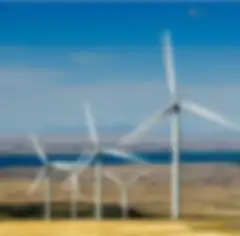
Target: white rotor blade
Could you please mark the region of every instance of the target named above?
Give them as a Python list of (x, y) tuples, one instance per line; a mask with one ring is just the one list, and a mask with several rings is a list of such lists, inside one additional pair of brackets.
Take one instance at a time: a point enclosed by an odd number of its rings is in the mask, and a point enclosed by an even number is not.
[(75, 172), (75, 174), (72, 174), (70, 178), (73, 189), (74, 192), (75, 190), (75, 193), (78, 189), (78, 176)]
[(33, 144), (35, 150), (43, 162), (43, 163), (47, 163), (47, 158), (44, 151), (43, 150), (40, 145), (38, 140), (37, 136), (32, 134), (31, 136), (30, 134), (30, 138)]
[(145, 121), (139, 124), (139, 125), (134, 131), (123, 137), (122, 137), (118, 143), (118, 145), (123, 145), (130, 144), (137, 141), (138, 140), (145, 134), (155, 125), (163, 121), (166, 117), (166, 116), (170, 114), (170, 107), (169, 107), (163, 111), (164, 112), (158, 110), (148, 119)]
[(74, 185), (75, 190), (76, 188), (75, 184), (77, 184), (76, 181), (77, 183), (76, 179), (77, 180), (75, 177), (76, 173), (74, 174), (73, 174), (69, 177), (63, 181), (61, 188), (64, 190), (70, 190), (71, 185), (70, 187), (69, 182), (73, 185), (72, 186)]
[(58, 162), (54, 163), (55, 162), (51, 163), (51, 166), (59, 170), (64, 171), (71, 171), (74, 167), (75, 166), (71, 163), (56, 163)]
[(72, 165), (71, 169), (69, 169), (67, 170), (72, 172), (69, 177), (68, 177), (64, 180), (63, 181), (63, 186), (67, 183), (65, 182), (72, 181), (71, 179), (74, 177), (72, 176), (77, 174), (79, 178), (83, 172), (90, 166), (93, 158), (91, 158), (88, 162), (84, 162), (86, 163), (80, 165), (78, 162), (74, 165)]
[(45, 168), (43, 169), (41, 169), (38, 174), (34, 181), (33, 182), (30, 186), (27, 192), (27, 195), (29, 195), (36, 191), (36, 190), (40, 184), (42, 180), (43, 180), (46, 175), (46, 171)]
[(99, 145), (99, 141), (96, 127), (95, 121), (91, 111), (90, 106), (88, 102), (85, 102), (84, 105), (85, 116), (89, 132), (91, 142), (92, 141), (94, 145), (94, 146), (98, 146)]
[(83, 161), (80, 157), (77, 161), (77, 162), (68, 163), (66, 162), (67, 163), (61, 162), (53, 162), (52, 161), (51, 166), (59, 170), (66, 171), (78, 171), (76, 172), (81, 173), (84, 169), (90, 165), (93, 159), (94, 158), (89, 158), (89, 160), (85, 161), (85, 160)]
[(78, 175), (81, 175), (84, 170), (90, 166), (91, 166), (91, 165), (95, 158), (95, 153), (94, 155), (90, 155), (88, 160), (82, 160), (81, 157), (81, 155), (78, 159), (75, 165), (74, 164), (74, 169), (76, 173), (77, 171)]
[(110, 179), (117, 184), (122, 185), (123, 183), (121, 179), (116, 176), (110, 171), (105, 170), (104, 173), (105, 176)]
[(75, 165), (76, 166), (83, 165), (81, 166), (90, 165), (93, 160), (95, 159), (96, 152), (95, 150), (92, 152), (88, 152), (88, 154), (84, 154), (88, 156), (88, 158), (87, 158), (82, 155), (81, 155), (78, 157), (76, 162)]
[[(143, 171), (138, 173), (128, 180), (125, 184), (130, 185), (135, 182), (140, 178), (149, 174), (153, 171), (149, 170), (145, 170), (147, 171)], [(105, 171), (104, 173), (106, 177), (110, 179), (117, 184), (122, 185), (124, 184), (124, 181), (120, 178), (119, 178), (115, 175), (111, 172), (113, 171)]]
[(128, 182), (129, 185), (135, 182), (140, 178), (145, 176), (151, 173), (153, 171), (149, 170), (145, 170), (147, 171), (143, 171), (137, 174), (131, 178)]
[(175, 72), (175, 68), (172, 49), (171, 40), (171, 35), (170, 31), (166, 31), (163, 36), (163, 59), (166, 72), (168, 87), (171, 94), (172, 95), (175, 97), (177, 96), (176, 77)]
[(203, 107), (198, 104), (188, 101), (183, 101), (182, 104), (183, 108), (184, 108), (189, 111), (206, 119), (215, 123), (217, 123), (228, 128), (240, 131), (240, 127), (239, 127), (235, 124), (231, 122), (219, 115)]
[(75, 173), (78, 173), (79, 177), (84, 171), (85, 170), (91, 165), (91, 162), (89, 162), (83, 165), (75, 166), (75, 170), (74, 168)]
[(135, 155), (126, 153), (126, 152), (121, 151), (114, 149), (106, 148), (108, 149), (104, 149), (101, 151), (105, 154), (113, 156), (119, 157), (123, 159), (132, 161), (142, 164), (147, 164), (149, 163), (140, 158)]

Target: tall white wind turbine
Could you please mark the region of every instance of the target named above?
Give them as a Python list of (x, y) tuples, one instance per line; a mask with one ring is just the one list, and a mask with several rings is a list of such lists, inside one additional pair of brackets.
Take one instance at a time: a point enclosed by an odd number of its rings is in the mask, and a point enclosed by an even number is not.
[(106, 148), (102, 148), (100, 144), (100, 142), (98, 134), (96, 127), (95, 120), (91, 111), (90, 106), (88, 102), (84, 102), (84, 109), (87, 126), (88, 126), (89, 136), (92, 145), (92, 149), (88, 154), (89, 158), (89, 162), (84, 165), (84, 168), (86, 168), (90, 166), (90, 165), (94, 165), (95, 173), (95, 215), (96, 219), (101, 220), (102, 218), (102, 195), (103, 169), (102, 156), (105, 155), (113, 156), (118, 157), (122, 159), (129, 160), (134, 160), (139, 161), (140, 159), (134, 155), (125, 153), (125, 152), (117, 150), (117, 149)]
[(147, 170), (143, 170), (141, 171), (136, 173), (128, 179), (126, 180), (117, 176), (111, 171), (106, 171), (104, 172), (105, 176), (112, 180), (113, 182), (119, 186), (120, 190), (120, 196), (122, 212), (122, 218), (124, 219), (128, 218), (129, 207), (129, 203), (128, 192), (132, 185), (137, 182), (140, 178), (145, 176), (151, 173), (153, 171)]
[(172, 115), (172, 132), (171, 136), (172, 158), (172, 175), (171, 179), (172, 197), (172, 204), (171, 211), (173, 219), (178, 219), (180, 212), (180, 178), (179, 171), (180, 159), (180, 155), (181, 133), (180, 126), (182, 110), (185, 110), (212, 122), (217, 123), (228, 128), (240, 132), (240, 127), (212, 111), (194, 102), (185, 100), (181, 100), (179, 94), (179, 89), (177, 88), (175, 71), (171, 41), (171, 35), (170, 31), (165, 31), (163, 38), (163, 59), (166, 72), (167, 81), (171, 99), (170, 104), (163, 110), (157, 110), (149, 119), (142, 123), (132, 132), (120, 140), (119, 144), (122, 145), (128, 144), (136, 141), (153, 127), (154, 125), (159, 123), (168, 117)]
[(30, 135), (30, 138), (33, 144), (33, 146), (38, 155), (39, 158), (43, 164), (43, 167), (39, 170), (38, 174), (30, 186), (27, 192), (27, 196), (33, 193), (37, 189), (44, 178), (46, 179), (45, 201), (44, 204), (44, 216), (47, 221), (51, 218), (51, 210), (52, 190), (52, 185), (51, 178), (52, 166), (45, 153), (39, 144), (38, 139), (36, 135)]
[[(75, 176), (77, 172), (79, 174), (85, 169), (81, 168), (83, 165), (83, 161), (79, 160), (75, 163), (64, 161), (50, 161), (45, 152), (41, 146), (36, 135), (30, 135), (30, 138), (33, 144), (33, 146), (37, 154), (43, 165), (43, 167), (39, 170), (38, 174), (30, 186), (27, 192), (27, 195), (29, 195), (36, 191), (43, 179), (46, 179), (46, 189), (45, 193), (44, 212), (44, 216), (47, 221), (51, 218), (52, 208), (51, 210), (52, 194), (52, 179), (51, 181), (52, 176), (51, 175), (53, 170), (68, 171), (73, 171)], [(76, 185), (75, 182), (74, 185)]]
[(85, 160), (80, 156), (77, 162), (65, 163), (55, 163), (55, 165), (58, 169), (71, 174), (70, 178), (63, 182), (62, 188), (67, 188), (64, 186), (68, 185), (68, 187), (71, 187), (71, 191), (70, 208), (71, 219), (76, 219), (78, 215), (78, 206), (77, 208), (78, 202), (78, 198), (80, 193), (79, 180), (80, 175), (82, 174), (85, 169), (85, 165), (88, 164), (89, 164), (89, 160)]

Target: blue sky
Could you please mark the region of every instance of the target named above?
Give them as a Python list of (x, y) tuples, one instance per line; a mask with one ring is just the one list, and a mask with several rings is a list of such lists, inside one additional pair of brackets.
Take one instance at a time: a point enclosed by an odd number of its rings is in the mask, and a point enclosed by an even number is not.
[[(180, 83), (182, 95), (223, 114), (240, 124), (240, 110), (236, 104), (240, 99), (240, 30), (239, 26), (240, 18), (240, 4), (236, 3), (190, 3), (133, 3), (112, 4), (108, 3), (78, 3), (72, 4), (61, 3), (31, 4), (17, 3), (0, 4), (0, 105), (1, 109), (0, 124), (0, 134), (24, 134), (31, 132), (54, 134), (86, 132), (83, 114), (82, 103), (86, 99), (90, 101), (99, 127), (101, 131), (123, 132), (130, 131), (132, 127), (147, 117), (158, 108), (163, 108), (169, 97), (164, 77), (161, 49), (161, 36), (165, 30), (171, 30), (174, 45), (178, 83)], [(185, 133), (195, 137), (203, 135), (217, 137), (221, 134), (232, 134), (222, 128), (190, 115), (185, 115), (183, 120)], [(165, 125), (154, 130), (157, 135), (167, 135), (169, 127)]]

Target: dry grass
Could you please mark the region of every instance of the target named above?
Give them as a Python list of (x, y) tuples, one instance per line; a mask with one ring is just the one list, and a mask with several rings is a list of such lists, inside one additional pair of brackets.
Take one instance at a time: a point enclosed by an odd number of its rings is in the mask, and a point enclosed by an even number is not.
[[(239, 166), (227, 165), (186, 165), (182, 167), (182, 210), (183, 215), (219, 215), (240, 215), (240, 170)], [(170, 209), (170, 170), (169, 166), (147, 166), (143, 168), (153, 170), (152, 174), (141, 179), (129, 189), (129, 198), (131, 207), (145, 214), (169, 215)], [(44, 188), (44, 183), (34, 195), (27, 197), (25, 193), (29, 185), (30, 181), (36, 174), (36, 170), (12, 170), (1, 171), (1, 176), (5, 176), (0, 183), (0, 203), (23, 204), (28, 204), (32, 202), (41, 202), (43, 198)], [(93, 202), (94, 180), (92, 171), (90, 168), (81, 179), (81, 187), (82, 195), (78, 197), (80, 201), (87, 203)], [(104, 187), (104, 199), (105, 203), (119, 204), (119, 187), (109, 180), (105, 178)], [(56, 172), (54, 175), (55, 180), (53, 193), (55, 202), (69, 201), (69, 192), (61, 189), (61, 182), (67, 175)], [(123, 167), (109, 167), (108, 170), (112, 171), (119, 176), (126, 179), (133, 175), (136, 171), (140, 171), (140, 167), (134, 166)]]
[[(173, 222), (161, 219), (157, 219), (149, 221), (107, 221), (99, 222), (87, 220), (77, 221), (54, 221), (50, 222), (38, 221), (2, 221), (0, 224), (0, 236), (105, 236), (157, 236), (161, 235), (165, 236), (215, 236), (240, 235), (240, 174), (238, 166), (222, 165), (190, 165), (182, 167), (182, 214), (190, 216), (202, 216), (203, 218), (210, 215), (219, 216), (223, 215), (225, 219), (211, 220), (209, 218), (201, 221), (191, 220)], [(131, 206), (145, 214), (149, 213), (168, 216), (170, 209), (170, 171), (169, 166), (149, 166), (145, 168), (151, 168), (154, 172), (137, 183), (129, 190), (129, 197)], [(28, 204), (32, 202), (38, 202), (42, 201), (44, 190), (44, 184), (32, 197), (26, 197), (25, 193), (32, 177), (36, 174), (34, 170), (8, 170), (0, 172), (2, 177), (0, 184), (0, 204), (8, 203), (13, 204)], [(93, 202), (93, 198), (94, 182), (92, 170), (88, 170), (83, 177), (81, 184), (82, 194), (78, 200), (87, 203)], [(69, 201), (69, 192), (61, 190), (61, 181), (67, 176), (56, 172), (54, 175), (54, 202)], [(119, 202), (119, 188), (106, 178), (104, 186), (104, 202), (116, 204)], [(127, 178), (136, 171), (140, 171), (138, 167), (113, 167), (109, 169), (122, 177)]]
[(111, 236), (160, 236), (158, 235), (169, 236), (216, 236), (239, 235), (240, 230), (234, 228), (226, 225), (226, 223), (218, 221), (210, 222), (173, 222), (156, 220), (158, 221), (105, 221), (101, 222), (87, 221), (66, 221), (44, 222), (37, 221), (19, 222), (4, 222), (0, 223), (0, 236), (50, 236), (54, 235), (59, 236)]

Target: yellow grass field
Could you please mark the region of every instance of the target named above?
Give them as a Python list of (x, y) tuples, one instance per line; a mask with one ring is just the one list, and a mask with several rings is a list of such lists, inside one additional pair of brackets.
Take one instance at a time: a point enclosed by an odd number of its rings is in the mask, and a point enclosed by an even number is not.
[[(40, 221), (12, 221), (0, 220), (0, 236), (114, 236), (205, 236), (222, 236), (233, 235), (240, 236), (240, 183), (239, 166), (223, 165), (191, 165), (182, 167), (181, 212), (185, 219), (193, 219), (189, 220), (172, 221), (165, 218), (159, 219), (153, 218), (149, 221), (143, 220), (106, 220), (99, 222), (92, 220), (85, 220), (79, 219), (78, 221), (64, 220), (55, 220), (50, 222)], [(170, 171), (169, 166), (151, 167), (154, 173), (142, 179), (129, 190), (129, 201), (131, 208), (145, 215), (156, 215), (164, 217), (169, 217), (170, 209)], [(29, 187), (30, 181), (37, 174), (32, 172), (32, 176), (26, 176), (29, 171), (23, 170), (16, 172), (16, 170), (7, 170), (2, 172), (2, 178), (0, 182), (0, 204), (6, 204), (16, 206), (25, 205), (33, 203), (41, 203), (45, 192), (44, 182), (34, 194), (30, 196), (26, 196), (26, 191)], [(82, 195), (79, 196), (79, 205), (89, 203), (93, 203), (94, 187), (94, 182), (91, 171), (89, 169), (81, 179), (81, 191)], [(104, 179), (104, 203), (119, 205), (119, 188), (109, 180)], [(53, 195), (53, 202), (69, 202), (69, 190), (65, 191), (60, 188), (61, 180), (67, 176), (55, 176)], [(111, 168), (116, 173), (120, 173), (125, 177), (135, 171), (135, 167), (123, 167), (121, 168)]]
[[(195, 216), (204, 217), (209, 216), (213, 217), (218, 216), (240, 216), (240, 176), (239, 171), (240, 169), (238, 165), (222, 164), (190, 164), (181, 166), (182, 173), (181, 176), (181, 214), (188, 217)], [(126, 180), (142, 169), (151, 169), (152, 173), (140, 180), (129, 188), (128, 195), (130, 208), (141, 215), (148, 216), (158, 216), (169, 217), (171, 209), (171, 196), (170, 165), (159, 165), (161, 166), (150, 165), (142, 167), (135, 165), (131, 166), (119, 166), (105, 167), (106, 170), (110, 171)], [(15, 206), (42, 203), (44, 198), (45, 188), (44, 181), (32, 195), (27, 196), (26, 192), (32, 180), (37, 174), (38, 169), (7, 169), (1, 171), (0, 192), (0, 205), (11, 205)], [(80, 181), (79, 207), (94, 203), (95, 185), (93, 169), (90, 168), (81, 176)], [(70, 185), (65, 185), (69, 188), (62, 189), (62, 181), (67, 177), (66, 173), (56, 171), (53, 174), (53, 202), (57, 203), (62, 202), (69, 203), (70, 199)], [(103, 191), (103, 200), (105, 205), (111, 205), (120, 206), (120, 188), (109, 179), (104, 178)]]
[(165, 220), (143, 221), (101, 221), (103, 222), (81, 220), (77, 221), (55, 221), (51, 222), (37, 221), (21, 221), (23, 222), (16, 221), (0, 222), (0, 235), (3, 236), (72, 236), (143, 236), (159, 236), (163, 235), (170, 236), (215, 236), (240, 235), (239, 219), (235, 222), (213, 221), (209, 222), (183, 221), (170, 221)]

